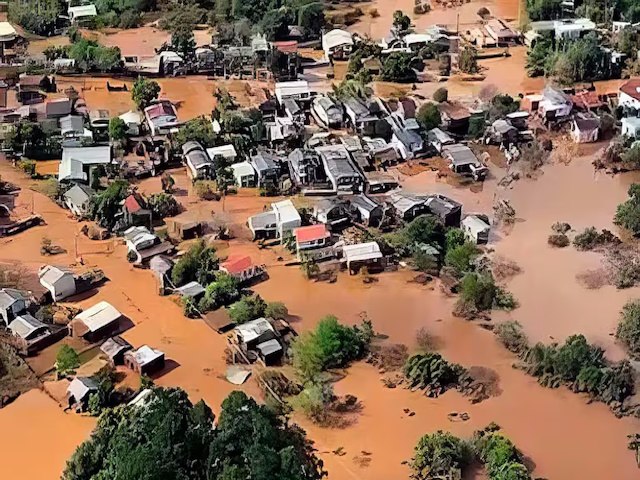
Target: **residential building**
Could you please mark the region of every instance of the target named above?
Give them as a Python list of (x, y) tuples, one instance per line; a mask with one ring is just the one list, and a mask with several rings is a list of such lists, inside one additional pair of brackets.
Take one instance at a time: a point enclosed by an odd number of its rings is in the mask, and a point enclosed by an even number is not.
[(456, 143), (454, 139), (450, 135), (439, 128), (435, 128), (427, 132), (427, 138), (431, 145), (436, 149), (438, 153), (441, 153), (444, 147), (448, 145), (451, 145)]
[(124, 362), (126, 366), (135, 372), (141, 375), (149, 375), (157, 372), (163, 369), (165, 365), (165, 354), (161, 351), (144, 345), (135, 350), (130, 350), (124, 353)]
[(76, 218), (83, 218), (88, 214), (91, 200), (94, 194), (93, 190), (87, 186), (83, 185), (75, 185), (65, 192), (63, 196), (63, 201), (65, 205), (72, 213)]
[(633, 78), (623, 83), (619, 89), (618, 100), (618, 104), (623, 107), (630, 108), (640, 111), (640, 78)]
[(424, 143), (420, 134), (412, 130), (395, 128), (393, 133), (391, 143), (399, 153), (402, 159), (407, 160), (411, 160), (421, 153), (424, 149)]
[(38, 275), (40, 283), (47, 291), (49, 291), (54, 302), (57, 302), (74, 295), (77, 293), (76, 284), (76, 280), (74, 274), (68, 269), (50, 265), (46, 265), (38, 270)]
[(301, 149), (299, 148), (292, 151), (287, 158), (292, 179), (297, 186), (308, 186), (321, 184), (324, 185), (328, 182), (327, 176), (321, 159), (318, 153), (313, 150), (307, 149)]
[(276, 238), (281, 240), (292, 235), (293, 230), (301, 226), (301, 218), (291, 200), (285, 200), (271, 204), (272, 210), (249, 217), (248, 225), (253, 234), (254, 239), (263, 238)]
[(427, 212), (427, 208), (425, 204), (425, 199), (418, 196), (405, 193), (405, 192), (393, 192), (389, 197), (390, 202), (396, 212), (398, 217), (406, 221), (410, 221), (418, 216)]
[(59, 119), (59, 123), (62, 137), (62, 145), (70, 147), (75, 146), (80, 146), (93, 143), (93, 134), (91, 130), (84, 127), (84, 117), (77, 115), (68, 115)]
[(140, 135), (141, 131), (141, 126), (143, 122), (144, 117), (140, 112), (130, 110), (119, 116), (119, 118), (123, 120), (128, 127), (127, 134), (134, 136)]
[(334, 253), (331, 247), (331, 235), (327, 227), (323, 222), (318, 224), (301, 227), (294, 230), (294, 234), (296, 246), (297, 257), (299, 261), (311, 260), (318, 261), (333, 257)]
[(363, 195), (356, 195), (349, 198), (350, 203), (356, 214), (356, 221), (368, 227), (379, 227), (384, 217), (385, 208), (383, 205), (367, 195), (361, 194)]
[[(4, 21), (0, 23), (0, 62), (4, 64), (10, 64), (16, 58), (16, 53), (14, 48), (19, 37), (14, 27), (8, 22)], [(6, 106), (6, 102), (5, 104), (1, 106)]]
[(377, 243), (373, 241), (371, 242), (349, 245), (345, 245), (342, 252), (344, 261), (350, 274), (355, 274), (363, 267), (367, 267), (370, 271), (382, 267), (383, 256)]
[(314, 98), (311, 111), (313, 116), (320, 125), (326, 128), (341, 128), (343, 121), (343, 111), (341, 107), (329, 97), (324, 95), (322, 95)]
[(487, 167), (482, 164), (468, 146), (460, 144), (454, 144), (443, 147), (442, 154), (443, 158), (448, 160), (450, 169), (457, 174), (470, 177), (477, 181), (484, 180), (488, 172)]
[(339, 29), (334, 29), (322, 34), (322, 46), (326, 58), (332, 60), (343, 60), (349, 57), (352, 51), (354, 43), (352, 33), (345, 30)]
[(484, 244), (488, 243), (490, 230), (490, 225), (483, 216), (475, 215), (466, 215), (461, 222), (461, 227), (468, 239), (476, 244)]
[(317, 221), (326, 225), (330, 228), (334, 227), (343, 226), (350, 222), (349, 206), (349, 202), (333, 198), (320, 199), (314, 206), (313, 211), (313, 216)]
[(637, 139), (640, 135), (640, 118), (636, 117), (623, 117), (621, 120), (622, 125), (621, 128), (621, 135), (631, 137)]
[(193, 141), (188, 141), (182, 145), (182, 153), (184, 161), (187, 167), (187, 171), (192, 181), (209, 178), (213, 177), (213, 164), (211, 160), (200, 143)]
[(130, 194), (124, 201), (122, 207), (122, 216), (125, 226), (135, 226), (152, 227), (152, 213), (150, 209), (144, 207), (144, 199), (138, 194)]
[(425, 200), (425, 205), (429, 213), (435, 216), (447, 227), (459, 227), (460, 225), (462, 213), (462, 204), (443, 195), (437, 194), (431, 194)]
[(378, 116), (372, 112), (365, 102), (354, 97), (350, 97), (343, 100), (343, 103), (346, 115), (352, 127), (360, 134), (373, 136), (375, 133), (375, 126), (378, 121)]
[(103, 166), (111, 163), (112, 158), (111, 153), (111, 146), (95, 146), (63, 147), (62, 155), (62, 159), (59, 166), (58, 181), (79, 181), (84, 182), (90, 185), (92, 180), (93, 168), (101, 165)]
[(150, 132), (152, 136), (156, 136), (165, 135), (177, 130), (180, 125), (177, 115), (177, 112), (173, 103), (167, 100), (160, 100), (144, 109), (144, 115)]
[(108, 358), (109, 362), (112, 366), (120, 365), (124, 364), (124, 354), (133, 348), (131, 344), (130, 344), (120, 336), (116, 335), (106, 340), (100, 347), (100, 351)]
[(68, 98), (60, 98), (47, 101), (45, 105), (46, 118), (50, 119), (55, 118), (61, 118), (70, 115), (72, 111), (72, 101)]
[(495, 18), (491, 18), (484, 27), (489, 36), (495, 41), (496, 45), (501, 46), (519, 43), (520, 36), (517, 32), (510, 28), (503, 20)]
[(571, 128), (571, 136), (575, 143), (592, 143), (598, 140), (601, 122), (599, 117), (594, 112), (578, 112), (572, 117)]
[(149, 231), (149, 229), (143, 226), (135, 226), (127, 229), (123, 233), (128, 250), (127, 257), (128, 261), (137, 265), (146, 264), (154, 257), (158, 255), (168, 254), (174, 250), (173, 244), (168, 241), (161, 241), (159, 237)]
[(254, 351), (267, 366), (278, 361), (282, 354), (282, 346), (278, 340), (278, 336), (270, 322), (264, 318), (259, 318), (234, 327), (234, 331), (239, 345), (244, 352)]
[(334, 191), (339, 194), (349, 194), (362, 192), (364, 187), (364, 178), (353, 163), (347, 150), (343, 145), (327, 145), (316, 148), (316, 152), (319, 154), (324, 166), (325, 171)]
[(256, 178), (256, 172), (253, 167), (251, 163), (245, 161), (237, 163), (231, 165), (231, 169), (235, 180), (235, 183), (238, 187), (245, 188), (255, 187), (257, 183)]
[(223, 145), (209, 148), (206, 149), (207, 154), (212, 161), (218, 156), (222, 157), (230, 163), (234, 163), (238, 156), (234, 146), (230, 144)]
[(24, 354), (29, 355), (43, 348), (51, 343), (51, 338), (52, 334), (50, 326), (38, 320), (29, 314), (25, 313), (16, 317), (8, 326), (9, 329), (16, 339), (20, 351)]
[(292, 99), (308, 105), (312, 98), (312, 94), (307, 81), (305, 80), (293, 80), (295, 81), (279, 82), (275, 83), (275, 96), (279, 104), (281, 107), (286, 99)]
[(101, 301), (76, 316), (68, 325), (69, 331), (69, 335), (73, 337), (81, 337), (90, 342), (94, 342), (104, 338), (108, 337), (117, 331), (119, 327), (119, 321), (122, 315), (118, 310), (106, 301)]
[(81, 412), (87, 410), (89, 398), (91, 394), (97, 392), (98, 386), (97, 382), (93, 378), (85, 377), (75, 377), (68, 386), (67, 391), (68, 408), (73, 408), (77, 411)]
[(220, 263), (220, 271), (224, 272), (238, 279), (242, 283), (248, 283), (254, 280), (262, 277), (266, 275), (266, 269), (264, 265), (258, 265), (254, 264), (250, 256), (237, 254), (231, 254), (225, 261)]
[(76, 24), (81, 24), (88, 21), (97, 16), (96, 6), (92, 4), (89, 4), (73, 6), (69, 2), (68, 12), (69, 22)]
[(0, 291), (0, 321), (4, 326), (8, 326), (18, 315), (24, 312), (30, 303), (29, 296), (20, 290), (9, 288), (2, 288)]
[(467, 108), (459, 104), (447, 102), (443, 102), (437, 105), (440, 113), (443, 127), (452, 132), (464, 134), (468, 131), (469, 121), (471, 114)]
[(542, 98), (539, 103), (538, 110), (545, 120), (559, 120), (569, 116), (573, 108), (573, 103), (570, 97), (561, 90), (550, 85), (546, 85), (542, 93)]
[(545, 33), (550, 33), (552, 37), (558, 40), (573, 40), (582, 37), (588, 33), (596, 30), (596, 24), (588, 18), (566, 18), (568, 19), (551, 20), (535, 21), (528, 24), (529, 29), (524, 35), (525, 42), (528, 46), (533, 47), (539, 38)]
[(251, 156), (250, 161), (251, 166), (254, 168), (257, 175), (257, 182), (258, 186), (263, 187), (267, 185), (278, 185), (281, 168), (281, 158), (269, 151), (259, 150), (256, 154)]
[(195, 281), (192, 281), (174, 289), (173, 293), (177, 294), (182, 298), (189, 298), (197, 301), (203, 296), (205, 292), (205, 288), (199, 283)]

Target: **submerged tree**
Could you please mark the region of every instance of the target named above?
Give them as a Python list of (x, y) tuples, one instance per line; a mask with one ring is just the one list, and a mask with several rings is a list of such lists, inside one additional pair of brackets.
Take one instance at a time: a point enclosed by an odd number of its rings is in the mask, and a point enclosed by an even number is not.
[(154, 80), (149, 80), (143, 77), (138, 77), (133, 85), (132, 92), (132, 98), (138, 109), (142, 110), (150, 105), (153, 101), (157, 99), (161, 89), (159, 84)]

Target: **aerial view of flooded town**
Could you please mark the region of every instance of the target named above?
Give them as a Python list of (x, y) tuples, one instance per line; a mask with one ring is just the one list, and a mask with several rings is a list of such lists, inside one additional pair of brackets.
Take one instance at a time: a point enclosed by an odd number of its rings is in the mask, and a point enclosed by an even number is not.
[(640, 478), (640, 8), (637, 0), (8, 0), (0, 8), (0, 478), (24, 480), (571, 480), (631, 480)]

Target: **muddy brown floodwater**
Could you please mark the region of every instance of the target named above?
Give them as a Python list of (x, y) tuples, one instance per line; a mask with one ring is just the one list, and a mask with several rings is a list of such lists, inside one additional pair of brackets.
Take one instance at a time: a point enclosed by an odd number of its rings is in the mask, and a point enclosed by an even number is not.
[[(265, 299), (286, 302), (297, 330), (311, 329), (322, 316), (332, 312), (345, 322), (356, 324), (364, 311), (373, 320), (376, 330), (389, 336), (389, 341), (415, 346), (415, 332), (423, 326), (437, 336), (444, 356), (467, 367), (477, 365), (492, 369), (499, 377), (501, 394), (474, 406), (454, 391), (433, 400), (403, 389), (384, 389), (377, 370), (366, 364), (355, 364), (336, 386), (336, 392), (355, 394), (363, 403), (363, 410), (353, 425), (342, 429), (321, 429), (296, 416), (319, 448), (332, 480), (407, 478), (409, 471), (402, 463), (409, 458), (419, 436), (442, 428), (465, 436), (495, 420), (532, 461), (536, 477), (633, 480), (639, 474), (632, 455), (626, 448), (626, 435), (640, 430), (640, 422), (634, 418), (616, 419), (604, 404), (586, 404), (586, 399), (563, 389), (543, 389), (534, 379), (511, 367), (516, 359), (496, 342), (492, 334), (450, 314), (454, 299), (445, 297), (436, 286), (420, 286), (409, 282), (412, 273), (404, 271), (380, 275), (376, 284), (364, 285), (359, 277), (340, 275), (336, 284), (308, 282), (296, 267), (287, 267), (278, 261), (279, 249), (260, 250), (252, 243), (241, 239), (231, 241), (227, 251), (245, 251), (268, 266), (270, 279), (254, 288)], [(598, 263), (598, 256), (548, 248), (546, 241), (550, 225), (557, 220), (570, 221), (577, 229), (591, 224), (610, 228), (611, 216), (632, 178), (594, 175), (589, 158), (578, 158), (568, 165), (548, 165), (538, 180), (521, 180), (512, 190), (498, 191), (495, 186), (503, 171), (492, 166), (492, 175), (480, 192), (439, 182), (431, 171), (403, 179), (409, 191), (439, 191), (465, 202), (465, 211), (489, 211), (495, 195), (510, 198), (521, 219), (509, 236), (494, 236), (495, 249), (524, 268), (508, 285), (522, 304), (511, 316), (521, 321), (532, 339), (547, 340), (550, 335), (559, 340), (568, 334), (581, 332), (607, 348), (609, 354), (620, 354), (608, 335), (626, 298), (636, 296), (639, 291), (587, 290), (576, 284), (575, 273)], [(204, 398), (215, 410), (233, 387), (222, 379), (224, 339), (201, 322), (184, 318), (179, 307), (168, 298), (156, 296), (152, 273), (135, 269), (126, 264), (123, 245), (116, 245), (112, 254), (90, 254), (100, 249), (79, 237), (78, 245), (87, 265), (102, 268), (110, 280), (93, 296), (78, 303), (85, 307), (105, 298), (130, 318), (135, 326), (123, 335), (136, 346), (145, 342), (166, 352), (171, 368), (156, 380), (159, 385), (184, 387), (194, 401)], [(26, 189), (19, 196), (19, 210), (28, 211), (32, 204), (49, 224), (0, 241), (0, 260), (20, 260), (32, 269), (50, 260), (39, 255), (39, 242), (44, 234), (70, 252), (55, 259), (56, 263), (73, 263), (74, 237), (80, 226), (46, 198)], [(0, 417), (16, 429), (25, 424), (32, 428), (31, 397), (40, 396), (39, 424), (44, 426), (64, 424), (67, 444), (48, 450), (37, 468), (43, 472), (37, 478), (56, 478), (70, 452), (88, 433), (93, 421), (62, 413), (53, 401), (34, 391), (0, 411)], [(261, 210), (266, 200), (243, 192), (222, 202), (200, 202), (193, 196), (185, 173), (174, 171), (180, 199), (190, 218), (220, 218), (242, 233), (247, 215)], [(15, 439), (0, 450), (4, 469), (20, 479), (25, 467), (19, 456), (36, 438), (39, 442), (52, 433), (36, 433)], [(0, 175), (27, 187), (29, 182), (5, 162), (0, 162)], [(148, 193), (160, 189), (158, 178), (142, 181), (140, 189)], [(452, 411), (469, 413), (470, 421), (452, 423), (446, 417)], [(260, 396), (252, 379), (242, 387), (249, 394)], [(345, 454), (341, 456), (330, 453), (341, 446)], [(406, 408), (416, 413), (410, 417), (403, 412)], [(364, 451), (369, 463), (361, 462)]]

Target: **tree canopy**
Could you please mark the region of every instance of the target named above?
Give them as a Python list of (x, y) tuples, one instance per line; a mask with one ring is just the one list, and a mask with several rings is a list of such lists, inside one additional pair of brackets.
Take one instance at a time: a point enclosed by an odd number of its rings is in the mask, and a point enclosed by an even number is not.
[(640, 235), (640, 184), (632, 184), (628, 190), (629, 199), (618, 206), (614, 218), (614, 223), (629, 230), (636, 236)]
[(91, 218), (98, 222), (102, 226), (109, 229), (114, 227), (116, 223), (116, 214), (121, 210), (121, 202), (126, 199), (130, 192), (130, 186), (128, 182), (124, 180), (117, 180), (112, 183), (103, 191), (92, 197), (90, 207)]
[(204, 240), (199, 240), (191, 246), (187, 252), (176, 262), (172, 270), (172, 282), (177, 286), (183, 285), (192, 281), (196, 281), (202, 285), (207, 285), (215, 280), (219, 264), (219, 260), (216, 254), (215, 248), (206, 244)]
[(427, 102), (420, 107), (417, 113), (416, 119), (422, 127), (426, 130), (430, 130), (436, 128), (440, 126), (442, 122), (440, 113), (438, 109), (437, 105), (431, 102)]
[(63, 480), (130, 479), (145, 479), (236, 480), (250, 478), (256, 480), (318, 480), (325, 476), (322, 461), (318, 459), (310, 441), (299, 427), (290, 425), (282, 418), (239, 391), (232, 392), (223, 402), (217, 425), (213, 428), (214, 414), (202, 400), (193, 406), (184, 390), (154, 387), (145, 406), (122, 406), (107, 410), (100, 416), (96, 428), (89, 439), (80, 445), (68, 461), (62, 476)]
[(414, 450), (414, 455), (410, 464), (413, 473), (412, 477), (416, 480), (427, 480), (437, 478), (440, 476), (445, 477), (454, 472), (461, 472), (469, 464), (472, 459), (472, 454), (467, 443), (450, 433), (439, 430), (432, 434), (428, 434), (421, 437)]
[(142, 110), (150, 105), (153, 101), (157, 99), (161, 89), (159, 84), (154, 80), (150, 80), (143, 77), (138, 77), (133, 85), (132, 92), (132, 98), (138, 109)]
[(635, 359), (640, 359), (640, 300), (637, 300), (628, 302), (624, 305), (618, 325), (616, 333), (616, 337), (625, 347), (630, 356)]

